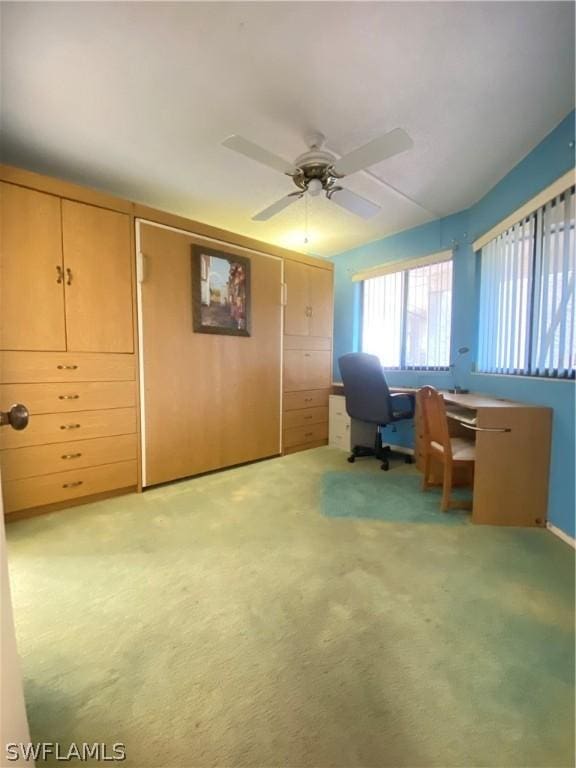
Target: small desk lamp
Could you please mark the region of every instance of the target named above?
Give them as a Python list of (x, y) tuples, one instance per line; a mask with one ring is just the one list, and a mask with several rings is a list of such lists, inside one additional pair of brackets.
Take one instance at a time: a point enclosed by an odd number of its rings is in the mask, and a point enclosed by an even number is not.
[(455, 360), (451, 362), (450, 367), (453, 370), (454, 388), (447, 390), (451, 393), (457, 393), (464, 394), (469, 392), (470, 390), (464, 389), (457, 385), (456, 380), (456, 364), (461, 356), (466, 354), (471, 350), (467, 347), (462, 345), (457, 351), (457, 356)]

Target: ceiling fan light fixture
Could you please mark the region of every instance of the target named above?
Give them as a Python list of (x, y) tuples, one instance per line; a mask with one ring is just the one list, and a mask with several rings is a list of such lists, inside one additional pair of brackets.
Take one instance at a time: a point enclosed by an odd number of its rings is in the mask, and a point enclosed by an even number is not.
[(318, 178), (313, 178), (308, 182), (307, 189), (308, 193), (312, 196), (316, 196), (322, 191), (323, 187), (322, 181)]

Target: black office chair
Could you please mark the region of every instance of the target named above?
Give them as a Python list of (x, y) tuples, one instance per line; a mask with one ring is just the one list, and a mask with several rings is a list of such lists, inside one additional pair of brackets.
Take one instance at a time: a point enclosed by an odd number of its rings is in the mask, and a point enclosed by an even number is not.
[[(401, 420), (414, 418), (415, 400), (412, 394), (391, 394), (389, 389), (378, 357), (365, 353), (350, 353), (339, 358), (339, 366), (343, 383), (347, 413), (352, 419), (373, 424), (376, 428), (374, 447), (354, 446), (348, 460), (352, 464), (358, 456), (375, 456), (382, 461), (382, 469), (387, 471), (389, 467), (388, 455), (391, 451), (390, 446), (383, 446), (381, 429), (387, 425)], [(411, 456), (406, 456), (406, 462), (411, 464)]]

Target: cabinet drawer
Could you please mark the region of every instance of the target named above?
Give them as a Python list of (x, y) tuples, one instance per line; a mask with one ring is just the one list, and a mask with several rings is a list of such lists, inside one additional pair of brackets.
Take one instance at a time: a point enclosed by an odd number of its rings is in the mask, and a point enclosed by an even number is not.
[(7, 481), (89, 467), (137, 459), (137, 444), (136, 433), (109, 437), (4, 450), (0, 452), (0, 463), (3, 480)]
[(345, 434), (338, 433), (334, 434), (331, 430), (330, 432), (329, 439), (329, 445), (332, 447), (344, 450), (350, 451), (351, 448), (350, 434), (348, 430)]
[(285, 429), (316, 424), (324, 423), (328, 421), (328, 407), (315, 407), (289, 411), (283, 415), (283, 424)]
[(0, 357), (0, 379), (2, 383), (66, 382), (135, 380), (135, 359), (133, 354), (110, 354), (59, 352), (1, 352)]
[(290, 350), (294, 349), (301, 350), (332, 350), (332, 339), (328, 337), (302, 336), (294, 336), (284, 335), (283, 340), (284, 350)]
[(0, 384), (0, 410), (8, 410), (13, 403), (24, 403), (31, 415), (96, 409), (129, 407), (136, 406), (136, 386), (134, 381), (114, 381), (110, 382), (96, 382), (24, 384)]
[(318, 390), (308, 390), (285, 393), (283, 399), (283, 410), (287, 411), (306, 408), (317, 407), (324, 407), (328, 405), (329, 389), (320, 389)]
[(328, 423), (322, 423), (314, 425), (288, 428), (283, 431), (283, 448), (288, 448), (299, 445), (327, 439), (328, 435)]
[(84, 496), (135, 486), (137, 482), (137, 470), (136, 461), (127, 461), (81, 470), (75, 470), (19, 480), (8, 481), (3, 485), (5, 509), (7, 513), (75, 499)]
[(16, 448), (53, 443), (62, 443), (91, 438), (134, 433), (136, 429), (136, 410), (132, 408), (120, 408), (110, 410), (88, 411), (73, 412), (65, 414), (51, 414), (32, 416), (28, 426), (25, 430), (17, 431), (10, 429), (5, 429), (0, 432), (0, 448)]
[(292, 391), (329, 388), (331, 381), (331, 353), (327, 351), (285, 350), (284, 355), (284, 391)]
[(332, 395), (329, 401), (330, 415), (330, 419), (339, 420), (343, 420), (344, 422), (349, 424), (351, 420), (346, 410), (345, 397), (342, 396)]

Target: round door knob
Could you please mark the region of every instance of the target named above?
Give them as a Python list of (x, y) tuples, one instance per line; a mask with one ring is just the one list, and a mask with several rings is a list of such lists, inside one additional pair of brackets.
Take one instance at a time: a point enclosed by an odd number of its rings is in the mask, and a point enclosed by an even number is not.
[(13, 404), (7, 414), (7, 422), (14, 430), (21, 430), (27, 427), (29, 420), (29, 410), (22, 404)]

